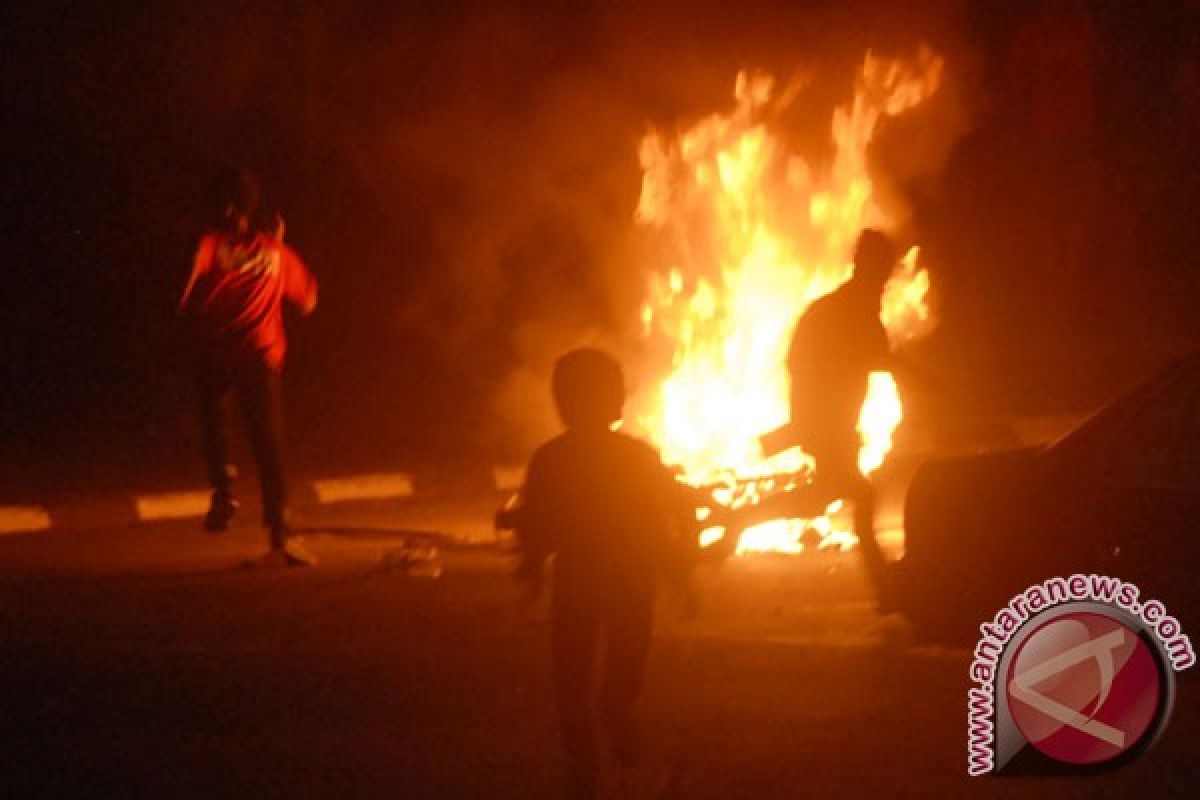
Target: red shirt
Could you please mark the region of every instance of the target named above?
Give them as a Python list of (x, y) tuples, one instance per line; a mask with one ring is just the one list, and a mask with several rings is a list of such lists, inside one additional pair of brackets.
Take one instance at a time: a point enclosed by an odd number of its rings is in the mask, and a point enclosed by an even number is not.
[(209, 233), (201, 238), (195, 256), (192, 273), (180, 303), (180, 310), (196, 322), (204, 342), (231, 358), (252, 357), (278, 370), (283, 365), (286, 348), (282, 306), (285, 298), (307, 314), (316, 306), (317, 283), (295, 251), (274, 237), (261, 233), (246, 241), (224, 233)]

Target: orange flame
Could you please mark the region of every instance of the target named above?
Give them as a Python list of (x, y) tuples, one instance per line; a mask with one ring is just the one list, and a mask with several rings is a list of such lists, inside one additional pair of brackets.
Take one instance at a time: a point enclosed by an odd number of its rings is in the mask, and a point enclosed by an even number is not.
[[(810, 303), (845, 282), (852, 270), (847, 258), (862, 227), (894, 228), (894, 221), (875, 203), (866, 152), (881, 118), (905, 112), (938, 89), (943, 61), (924, 47), (913, 61), (883, 60), (868, 53), (858, 73), (853, 101), (834, 110), (831, 129), (835, 157), (823, 170), (789, 152), (771, 129), (772, 118), (799, 94), (792, 86), (776, 101), (772, 77), (743, 71), (736, 79), (734, 111), (707, 117), (673, 140), (654, 130), (641, 141), (642, 190), (635, 218), (659, 249), (663, 262), (652, 274), (641, 316), (645, 337), (671, 350), (671, 370), (651, 392), (638, 398), (635, 421), (661, 448), (666, 462), (682, 466), (687, 480), (698, 484), (802, 472), (813, 464), (798, 448), (765, 459), (756, 437), (788, 421), (788, 379), (785, 356), (792, 327)], [(933, 323), (925, 299), (930, 284), (915, 247), (907, 253), (885, 291), (881, 318), (894, 344), (925, 333)], [(860, 417), (860, 471), (868, 474), (882, 465), (903, 412), (896, 385), (890, 373), (873, 373)], [(802, 532), (812, 527), (830, 544), (846, 546), (854, 539), (835, 530), (829, 519), (769, 522), (743, 533), (738, 550), (799, 551)], [(740, 506), (771, 484), (727, 492), (722, 499)]]

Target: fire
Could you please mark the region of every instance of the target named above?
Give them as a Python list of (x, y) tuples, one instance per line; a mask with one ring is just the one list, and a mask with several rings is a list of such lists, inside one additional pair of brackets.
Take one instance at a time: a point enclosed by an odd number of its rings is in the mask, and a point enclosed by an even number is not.
[[(805, 480), (813, 460), (796, 448), (765, 459), (757, 438), (788, 419), (786, 352), (794, 323), (811, 302), (838, 287), (852, 272), (847, 258), (862, 227), (895, 228), (895, 221), (876, 203), (866, 152), (881, 119), (905, 112), (937, 90), (943, 61), (924, 47), (912, 61), (884, 60), (868, 53), (859, 69), (852, 101), (834, 110), (831, 128), (834, 151), (832, 162), (820, 166), (790, 152), (772, 125), (800, 93), (795, 83), (777, 94), (771, 76), (743, 71), (736, 79), (733, 112), (709, 116), (674, 138), (653, 130), (641, 141), (642, 190), (635, 218), (659, 250), (641, 317), (648, 342), (670, 354), (671, 370), (651, 391), (639, 398), (635, 423), (661, 447), (666, 462), (681, 466), (689, 483), (728, 485), (719, 499), (741, 506), (763, 493)], [(925, 333), (932, 323), (926, 300), (929, 282), (914, 246), (905, 256), (885, 292), (881, 318), (894, 344)], [(882, 465), (903, 412), (896, 384), (889, 373), (873, 373), (860, 415), (860, 470), (866, 475)], [(824, 545), (847, 546), (854, 540), (825, 517), (814, 520), (771, 522), (744, 532), (737, 549), (798, 552), (805, 530), (815, 530)], [(842, 504), (837, 500), (826, 513), (835, 513)]]

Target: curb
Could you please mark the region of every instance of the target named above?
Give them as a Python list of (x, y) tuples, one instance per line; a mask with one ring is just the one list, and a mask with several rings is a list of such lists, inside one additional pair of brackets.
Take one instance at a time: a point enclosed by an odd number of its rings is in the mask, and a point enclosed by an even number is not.
[[(310, 479), (292, 483), (293, 497), (297, 505), (329, 505), (356, 502), (387, 502), (430, 497), (454, 498), (487, 493), (504, 493), (516, 491), (524, 480), (524, 466), (494, 464), (486, 468), (477, 463), (465, 468), (433, 467), (418, 474), (411, 472), (368, 473), (346, 476)], [(8, 505), (0, 504), (0, 535), (44, 532), (62, 529), (76, 529), (109, 525), (125, 525), (176, 519), (198, 518), (207, 512), (210, 492), (207, 488), (191, 488), (94, 499), (78, 502), (64, 501), (48, 503), (24, 502)], [(1026, 446), (1046, 444), (1076, 426), (1082, 417), (1075, 415), (1022, 418), (1009, 423), (1013, 442)], [(908, 458), (919, 458), (928, 454), (914, 451), (903, 455)]]
[[(108, 525), (127, 525), (202, 517), (208, 510), (211, 493), (209, 488), (191, 488), (88, 499), (80, 502), (0, 504), (0, 535), (43, 533), (59, 530), (92, 528)], [(519, 487), (524, 474), (521, 468), (497, 466), (488, 471), (480, 469), (417, 476), (410, 472), (372, 473), (296, 481), (292, 486), (293, 502), (299, 506), (326, 506), (352, 503), (405, 501), (418, 497), (456, 497), (511, 491)]]

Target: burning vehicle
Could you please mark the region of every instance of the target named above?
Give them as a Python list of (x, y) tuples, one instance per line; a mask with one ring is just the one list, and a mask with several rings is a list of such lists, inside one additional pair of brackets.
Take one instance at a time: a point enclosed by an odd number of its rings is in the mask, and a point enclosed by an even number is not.
[(1025, 448), (929, 461), (916, 472), (908, 491), (905, 510), (905, 557), (895, 566), (901, 611), (924, 633), (939, 638), (964, 638), (1019, 589), (1052, 576), (1079, 573), (1113, 575), (1145, 587), (1170, 607), (1200, 610), (1200, 591), (1192, 571), (1200, 556), (1196, 526), (1200, 505), (1200, 353), (1175, 360), (1139, 386), (1109, 403), (1061, 439), (1042, 448)]

